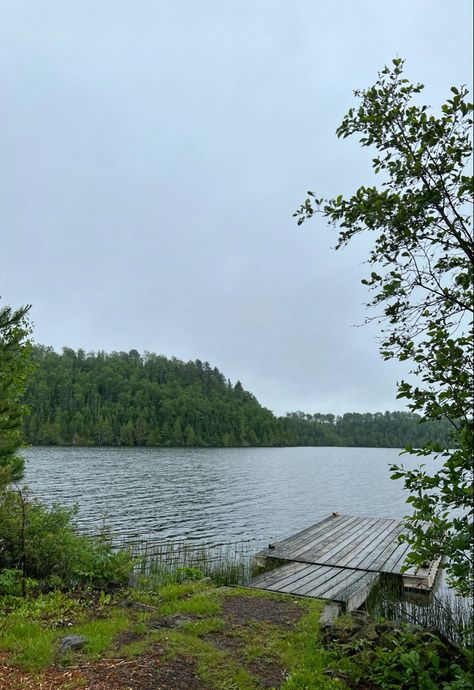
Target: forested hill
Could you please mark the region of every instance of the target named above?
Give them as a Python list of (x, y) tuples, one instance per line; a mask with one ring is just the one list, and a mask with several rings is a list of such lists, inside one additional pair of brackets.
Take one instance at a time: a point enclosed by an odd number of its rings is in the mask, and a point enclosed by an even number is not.
[(218, 369), (200, 361), (186, 362), (153, 354), (139, 355), (138, 351), (88, 354), (65, 347), (61, 356), (48, 347), (35, 347), (34, 357), (38, 365), (25, 399), (31, 410), (26, 419), (26, 439), (33, 444), (140, 445), (195, 446), (278, 445), (286, 443), (281, 425), (270, 411), (260, 406), (252, 394), (244, 390), (239, 381), (233, 386)]
[(409, 444), (416, 446), (427, 440), (445, 441), (449, 432), (448, 422), (418, 424), (418, 416), (403, 412), (367, 414), (348, 413), (339, 417), (332, 415), (293, 413), (279, 419), (259, 404), (252, 394), (244, 390), (240, 382), (233, 384), (216, 368), (198, 360), (188, 362), (153, 354), (140, 355), (137, 351), (88, 354), (65, 347), (60, 355), (51, 348), (36, 345), (33, 355), (36, 365), (26, 397), (30, 411), (25, 420), (25, 439), (33, 445), (54, 444), (133, 446), (240, 446), (333, 445), (399, 447)]

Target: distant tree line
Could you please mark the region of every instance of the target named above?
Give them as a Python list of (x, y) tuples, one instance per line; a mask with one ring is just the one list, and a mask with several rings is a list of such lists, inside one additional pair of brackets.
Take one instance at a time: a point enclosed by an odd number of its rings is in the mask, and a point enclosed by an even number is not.
[(388, 447), (419, 446), (427, 439), (443, 442), (449, 437), (449, 423), (444, 421), (419, 424), (419, 416), (405, 412), (365, 413), (348, 413), (341, 416), (295, 412), (279, 418), (260, 405), (254, 396), (243, 388), (240, 382), (233, 384), (215, 367), (199, 360), (184, 362), (177, 359), (149, 353), (141, 355), (134, 349), (129, 352), (93, 353), (65, 348), (60, 355), (50, 347), (34, 346), (33, 357), (36, 367), (24, 398), (30, 412), (25, 416), (24, 431), (26, 442), (35, 445), (155, 446), (335, 446)]

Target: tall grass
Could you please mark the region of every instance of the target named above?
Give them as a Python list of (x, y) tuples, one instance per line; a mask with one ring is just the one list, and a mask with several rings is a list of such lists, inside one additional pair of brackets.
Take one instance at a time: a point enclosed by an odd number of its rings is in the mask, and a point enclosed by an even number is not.
[(253, 570), (251, 557), (254, 549), (252, 542), (237, 542), (218, 544), (178, 540), (170, 541), (137, 539), (114, 541), (114, 548), (127, 550), (138, 561), (135, 570), (131, 577), (131, 582), (145, 582), (151, 587), (168, 582), (205, 577), (209, 577), (217, 586), (241, 584), (251, 577)]
[(365, 604), (366, 609), (373, 617), (381, 617), (399, 622), (411, 623), (422, 627), (437, 630), (453, 643), (457, 645), (470, 646), (474, 645), (473, 616), (473, 602), (457, 596), (450, 590), (442, 591), (436, 594), (430, 593), (417, 593), (404, 590), (396, 578), (382, 578), (372, 590)]

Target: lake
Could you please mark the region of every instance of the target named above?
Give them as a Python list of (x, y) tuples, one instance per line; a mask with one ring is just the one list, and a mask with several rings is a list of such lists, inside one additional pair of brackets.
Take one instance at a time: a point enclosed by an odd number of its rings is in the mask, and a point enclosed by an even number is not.
[[(408, 510), (402, 482), (390, 480), (389, 464), (399, 461), (399, 451), (394, 449), (354, 448), (259, 448), (203, 449), (38, 447), (25, 450), (26, 464), (25, 481), (33, 494), (46, 501), (79, 506), (78, 525), (87, 530), (98, 531), (104, 518), (113, 532), (129, 537), (200, 540), (217, 543), (253, 541), (256, 548), (306, 527), (333, 512), (382, 517), (402, 517)], [(405, 455), (402, 460), (406, 466), (415, 466), (422, 460), (429, 465), (434, 460), (413, 458)]]

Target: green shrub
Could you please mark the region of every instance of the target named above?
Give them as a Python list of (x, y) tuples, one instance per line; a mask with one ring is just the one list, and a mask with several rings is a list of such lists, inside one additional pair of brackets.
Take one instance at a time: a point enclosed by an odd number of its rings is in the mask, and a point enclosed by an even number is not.
[(438, 635), (427, 630), (415, 629), (405, 624), (383, 638), (373, 640), (358, 637), (347, 643), (334, 645), (333, 649), (338, 659), (339, 669), (356, 684), (369, 681), (373, 686), (385, 690), (413, 690), (466, 690), (472, 687), (472, 666), (469, 662), (469, 655)]
[(88, 539), (86, 548), (82, 551), (80, 560), (77, 566), (74, 570), (74, 577), (81, 584), (99, 588), (124, 585), (128, 583), (129, 577), (134, 565), (134, 560), (127, 551), (114, 551), (111, 542), (100, 539)]
[(25, 577), (31, 577), (44, 582), (54, 575), (62, 579), (67, 579), (83, 547), (80, 537), (75, 532), (71, 522), (76, 510), (54, 505), (51, 509), (36, 499), (30, 500), (19, 490), (7, 489), (0, 495), (0, 568), (20, 570)]
[(8, 568), (0, 571), (0, 595), (4, 595), (19, 596), (22, 591), (22, 586), (21, 579), (23, 574), (22, 571), (12, 568)]
[(203, 572), (199, 568), (193, 567), (179, 567), (176, 571), (176, 582), (196, 581), (203, 580), (204, 576)]
[(0, 574), (0, 592), (13, 594), (18, 593), (18, 584), (22, 594), (26, 593), (29, 579), (33, 578), (49, 588), (85, 585), (97, 588), (125, 584), (133, 567), (133, 560), (126, 551), (114, 551), (111, 541), (106, 538), (92, 538), (79, 534), (74, 528), (73, 519), (77, 512), (77, 508), (68, 508), (55, 504), (50, 508), (37, 499), (30, 499), (23, 490), (8, 488), (0, 492)]

